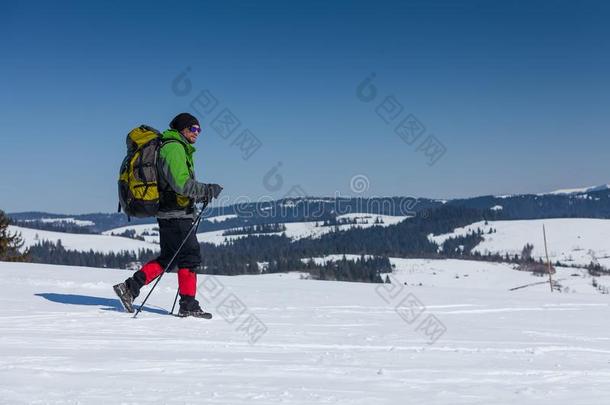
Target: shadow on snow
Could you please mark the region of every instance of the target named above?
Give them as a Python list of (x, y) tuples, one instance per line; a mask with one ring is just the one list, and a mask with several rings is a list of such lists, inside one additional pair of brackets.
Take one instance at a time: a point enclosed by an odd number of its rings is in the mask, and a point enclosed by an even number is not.
[[(72, 294), (46, 293), (37, 293), (35, 295), (53, 302), (65, 304), (92, 306), (100, 306), (102, 310), (125, 312), (119, 300), (101, 297)], [(168, 311), (144, 306), (141, 312), (149, 312), (159, 314), (168, 314)], [(138, 306), (133, 305), (137, 310)]]

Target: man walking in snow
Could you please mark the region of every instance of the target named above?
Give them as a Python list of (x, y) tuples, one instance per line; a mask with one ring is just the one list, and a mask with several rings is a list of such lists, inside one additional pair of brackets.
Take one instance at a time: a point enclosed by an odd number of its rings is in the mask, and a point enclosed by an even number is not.
[(159, 179), (159, 211), (157, 218), (159, 229), (161, 253), (157, 258), (147, 263), (143, 267), (124, 282), (113, 286), (127, 312), (134, 312), (133, 303), (143, 286), (148, 284), (161, 274), (176, 252), (182, 241), (186, 239), (173, 264), (178, 268), (178, 286), (180, 297), (178, 315), (182, 317), (191, 316), (211, 319), (211, 314), (204, 312), (195, 298), (198, 272), (202, 271), (200, 250), (195, 231), (187, 237), (196, 217), (195, 202), (208, 202), (218, 197), (222, 189), (221, 185), (200, 183), (195, 180), (193, 157), (195, 149), (193, 145), (201, 131), (199, 121), (191, 114), (181, 113), (172, 120), (169, 129), (163, 132), (162, 137), (163, 143), (160, 149), (157, 167)]

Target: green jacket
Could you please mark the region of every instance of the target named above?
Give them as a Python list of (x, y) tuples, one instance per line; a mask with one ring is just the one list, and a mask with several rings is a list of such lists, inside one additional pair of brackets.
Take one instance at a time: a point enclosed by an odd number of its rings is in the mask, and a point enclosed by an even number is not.
[(198, 183), (195, 179), (193, 155), (196, 150), (177, 130), (165, 130), (162, 135), (163, 144), (160, 150), (157, 166), (159, 174), (160, 208), (157, 217), (166, 219), (171, 218), (193, 218), (195, 214), (194, 205), (195, 201), (202, 198), (205, 194), (205, 183)]

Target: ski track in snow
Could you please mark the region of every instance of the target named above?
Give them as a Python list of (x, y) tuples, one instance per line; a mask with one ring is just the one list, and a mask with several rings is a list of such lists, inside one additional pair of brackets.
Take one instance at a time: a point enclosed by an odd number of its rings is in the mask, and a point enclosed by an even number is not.
[(377, 293), (384, 285), (303, 280), (286, 274), (216, 278), (268, 327), (268, 332), (253, 345), (237, 329), (240, 319), (231, 324), (223, 319), (214, 301), (205, 307), (216, 315), (213, 320), (181, 319), (164, 315), (174, 299), (176, 275), (165, 275), (138, 320), (122, 312), (110, 286), (131, 275), (129, 271), (0, 262), (1, 305), (0, 326), (0, 404), (40, 403), (67, 404), (147, 403), (230, 404), (486, 404), (603, 404), (610, 400), (610, 352), (609, 299), (575, 278), (578, 293), (550, 293), (545, 285), (509, 292), (508, 288), (537, 279), (528, 274), (512, 270), (510, 266), (479, 262), (396, 259), (395, 279), (408, 284), (397, 298), (413, 293), (448, 329), (435, 344), (429, 344), (425, 335), (417, 331), (418, 321), (408, 324), (395, 312), (397, 300), (386, 303)]

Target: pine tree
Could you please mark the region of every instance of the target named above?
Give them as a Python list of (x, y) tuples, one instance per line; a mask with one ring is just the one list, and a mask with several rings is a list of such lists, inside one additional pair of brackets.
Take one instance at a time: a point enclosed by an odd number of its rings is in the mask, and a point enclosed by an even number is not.
[(12, 233), (7, 229), (10, 223), (9, 219), (1, 209), (0, 211), (0, 261), (19, 262), (29, 261), (28, 251), (21, 253), (19, 248), (22, 248), (24, 243), (20, 233)]

